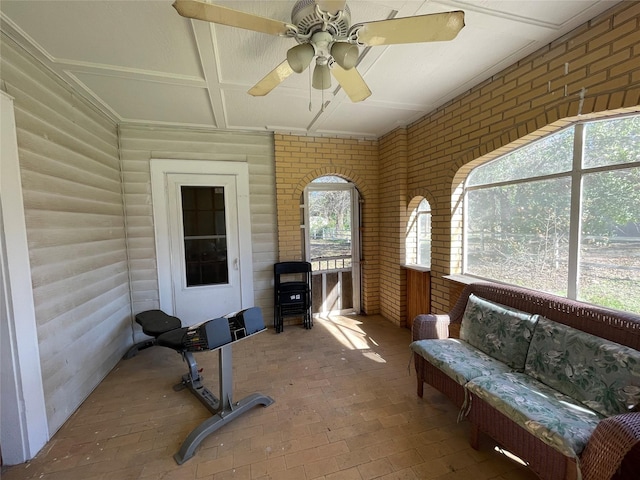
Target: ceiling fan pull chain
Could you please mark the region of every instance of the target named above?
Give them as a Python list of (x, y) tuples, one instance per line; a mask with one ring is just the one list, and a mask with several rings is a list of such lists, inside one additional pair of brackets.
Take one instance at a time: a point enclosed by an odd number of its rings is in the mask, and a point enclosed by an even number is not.
[(308, 71), (309, 87), (309, 111), (311, 112), (313, 107), (312, 106), (312, 77), (311, 70), (309, 67)]

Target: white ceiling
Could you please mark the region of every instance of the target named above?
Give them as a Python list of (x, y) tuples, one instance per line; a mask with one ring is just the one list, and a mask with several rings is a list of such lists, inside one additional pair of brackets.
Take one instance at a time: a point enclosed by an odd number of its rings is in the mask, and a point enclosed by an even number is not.
[[(367, 100), (354, 105), (336, 83), (324, 93), (325, 108), (322, 112), (323, 92), (309, 89), (309, 72), (291, 76), (266, 97), (253, 97), (245, 92), (284, 59), (288, 48), (296, 44), (294, 40), (183, 18), (172, 8), (172, 0), (47, 0), (0, 0), (2, 29), (120, 124), (166, 124), (225, 129), (285, 131), (298, 133), (376, 137), (411, 122), (618, 3), (611, 0), (456, 0), (428, 1), (382, 0), (348, 2), (353, 23), (463, 9), (466, 25), (454, 41), (373, 47), (362, 51), (358, 69), (373, 92)], [(214, 2), (236, 9), (288, 22), (294, 1), (236, 1)]]

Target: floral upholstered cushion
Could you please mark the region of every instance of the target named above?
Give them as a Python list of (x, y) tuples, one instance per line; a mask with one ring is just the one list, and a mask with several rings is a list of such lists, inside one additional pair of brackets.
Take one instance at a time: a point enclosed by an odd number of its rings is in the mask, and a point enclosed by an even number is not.
[[(598, 423), (603, 417), (596, 412), (588, 409), (579, 402), (522, 373), (515, 372), (475, 378), (466, 385), (466, 389), (483, 400), (542, 441), (569, 457), (576, 458), (582, 452)], [(473, 398), (471, 398), (470, 409), (473, 409)]]
[(471, 294), (468, 299), (461, 326), (460, 338), (491, 356), (505, 363), (515, 370), (523, 371), (527, 353), (536, 321), (536, 316), (519, 310), (489, 301)]
[(526, 361), (525, 373), (561, 392), (570, 396), (603, 415), (608, 416), (624, 413), (640, 405), (640, 352), (631, 348), (598, 337), (550, 320), (540, 316), (537, 324)]
[(459, 384), (464, 385), (470, 380), (479, 376), (513, 371), (507, 365), (487, 355), (463, 341), (456, 339), (430, 339), (415, 341), (410, 346), (413, 351), (421, 356)]

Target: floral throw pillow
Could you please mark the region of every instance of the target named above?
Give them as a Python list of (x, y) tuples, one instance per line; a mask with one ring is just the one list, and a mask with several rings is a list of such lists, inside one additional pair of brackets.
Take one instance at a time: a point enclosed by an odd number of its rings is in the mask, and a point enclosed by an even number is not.
[(480, 298), (472, 293), (469, 297), (462, 321), (460, 333), (460, 338), (492, 357), (501, 361), (517, 371), (523, 371), (529, 346), (538, 316)]
[(618, 344), (547, 319), (540, 316), (534, 334), (525, 367), (526, 373), (558, 391), (570, 396), (603, 415), (608, 416), (624, 413), (636, 408), (640, 405), (640, 351)]

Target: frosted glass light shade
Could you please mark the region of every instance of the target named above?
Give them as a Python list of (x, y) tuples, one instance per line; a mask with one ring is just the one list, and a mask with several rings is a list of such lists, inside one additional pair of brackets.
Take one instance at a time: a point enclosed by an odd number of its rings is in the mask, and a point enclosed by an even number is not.
[(287, 60), (292, 70), (297, 73), (302, 73), (309, 65), (315, 53), (314, 47), (308, 43), (304, 43), (290, 48), (287, 52)]
[(331, 55), (338, 64), (341, 67), (346, 70), (353, 68), (357, 62), (359, 53), (358, 46), (344, 42), (335, 42), (331, 48)]
[(312, 85), (314, 89), (322, 90), (330, 88), (331, 84), (331, 79), (330, 70), (327, 64), (317, 64), (313, 72)]

